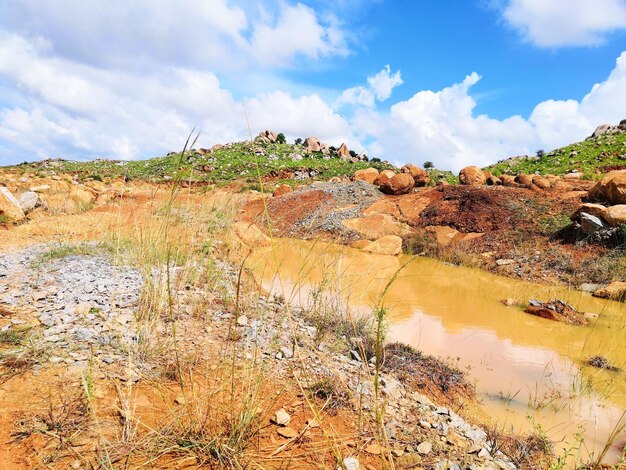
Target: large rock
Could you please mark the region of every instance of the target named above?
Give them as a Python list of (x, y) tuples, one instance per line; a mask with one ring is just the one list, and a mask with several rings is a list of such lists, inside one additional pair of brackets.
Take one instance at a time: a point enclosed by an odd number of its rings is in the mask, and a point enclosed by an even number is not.
[(485, 234), (476, 232), (464, 233), (460, 232), (451, 227), (445, 226), (428, 226), (424, 230), (432, 236), (439, 246), (444, 247), (453, 244), (468, 242), (480, 238)]
[(461, 184), (468, 185), (481, 185), (485, 184), (486, 180), (486, 176), (484, 172), (479, 168), (475, 166), (469, 166), (462, 169), (459, 174), (459, 179)]
[(598, 126), (594, 131), (591, 136), (591, 138), (595, 138), (600, 136), (604, 134), (610, 133), (614, 128), (614, 127), (608, 124), (605, 124)]
[(601, 215), (602, 218), (612, 226), (617, 226), (622, 224), (626, 224), (626, 204), (621, 204), (612, 206), (606, 208)]
[(250, 247), (267, 246), (271, 244), (271, 239), (266, 235), (254, 224), (243, 222), (238, 222), (233, 225), (233, 229), (235, 233), (243, 242), (245, 244)]
[(406, 173), (399, 173), (380, 184), (380, 189), (383, 193), (387, 194), (396, 195), (408, 194), (414, 187), (414, 180), (412, 176)]
[(517, 186), (517, 184), (515, 180), (515, 177), (511, 175), (500, 175), (499, 178), (503, 186), (513, 187)]
[(343, 220), (342, 222), (344, 226), (356, 232), (363, 237), (373, 241), (388, 235), (395, 235), (400, 236), (408, 233), (408, 228), (403, 224), (399, 222), (393, 217), (387, 214), (373, 213), (365, 217)]
[(399, 236), (393, 235), (389, 235), (380, 238), (364, 247), (362, 251), (374, 254), (386, 255), (390, 255), (394, 256), (402, 253), (402, 240)]
[(415, 165), (408, 163), (401, 168), (401, 172), (409, 174), (414, 179), (414, 183), (416, 187), (421, 187), (426, 185), (430, 182), (430, 178), (428, 174), (424, 169), (420, 168)]
[(368, 169), (357, 170), (354, 174), (353, 180), (358, 180), (365, 181), (371, 184), (373, 184), (379, 176), (379, 171), (375, 168), (366, 168)]
[(532, 182), (533, 184), (541, 189), (548, 189), (551, 187), (551, 183), (549, 179), (543, 176), (537, 175), (532, 178)]
[(24, 213), (26, 214), (38, 207), (46, 207), (45, 200), (37, 193), (32, 191), (28, 191), (19, 195), (18, 200), (20, 206)]
[(520, 174), (515, 177), (515, 182), (519, 184), (528, 188), (531, 188), (533, 185), (533, 175), (524, 174)]
[(592, 296), (603, 298), (622, 301), (626, 300), (626, 282), (615, 281), (611, 283), (607, 286), (597, 290), (593, 292)]
[(603, 202), (607, 202), (611, 204), (626, 204), (626, 170), (616, 170), (608, 173), (588, 191), (588, 198), (592, 201)]
[(350, 152), (346, 144), (344, 143), (342, 143), (337, 152), (339, 157), (347, 158), (351, 157)]
[(4, 215), (14, 221), (19, 221), (25, 218), (24, 212), (20, 206), (19, 202), (7, 188), (0, 186), (0, 215)]
[(318, 152), (322, 150), (322, 148), (320, 140), (316, 137), (307, 137), (304, 142), (304, 150), (308, 152)]
[(579, 206), (574, 213), (570, 215), (570, 220), (580, 223), (582, 213), (589, 214), (603, 219), (603, 215), (606, 209), (603, 205), (590, 203), (586, 203)]
[(593, 234), (601, 230), (603, 230), (609, 227), (604, 220), (599, 217), (589, 214), (582, 212), (580, 216), (580, 222), (582, 231), (586, 234), (589, 235)]
[(383, 183), (384, 184), (391, 178), (395, 175), (395, 172), (391, 170), (383, 170), (379, 175), (377, 179), (374, 182), (374, 184), (380, 187)]

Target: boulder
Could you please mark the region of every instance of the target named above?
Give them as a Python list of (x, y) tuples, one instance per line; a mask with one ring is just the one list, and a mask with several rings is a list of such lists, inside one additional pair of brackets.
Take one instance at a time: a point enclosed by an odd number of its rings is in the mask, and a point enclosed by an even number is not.
[(604, 287), (594, 291), (592, 295), (596, 297), (602, 298), (622, 301), (626, 300), (626, 282), (615, 281)]
[(385, 183), (396, 174), (391, 170), (383, 170), (379, 175), (377, 179), (374, 182), (375, 185), (380, 186)]
[(351, 156), (350, 153), (350, 152), (346, 144), (344, 143), (342, 143), (337, 152), (339, 157), (349, 158)]
[(19, 221), (24, 219), (25, 215), (18, 201), (9, 190), (5, 187), (0, 186), (0, 215), (4, 215), (14, 221)]
[(524, 186), (528, 188), (532, 187), (533, 183), (533, 175), (521, 174), (516, 176), (514, 181), (520, 185)]
[(368, 169), (357, 170), (354, 174), (353, 178), (355, 181), (359, 180), (369, 182), (367, 183), (373, 184), (379, 176), (379, 171), (375, 168), (366, 168)]
[(242, 242), (250, 247), (263, 246), (267, 246), (271, 244), (271, 239), (266, 235), (254, 224), (243, 222), (237, 222), (233, 225), (233, 229), (236, 235), (240, 238)]
[(275, 189), (273, 193), (273, 197), (279, 197), (283, 195), (288, 193), (293, 192), (293, 190), (290, 185), (285, 184), (281, 184), (283, 185), (280, 185)]
[(495, 176), (489, 172), (485, 172), (486, 178), (486, 179), (485, 183), (490, 186), (502, 185), (503, 184), (499, 177)]
[(551, 183), (549, 179), (546, 177), (538, 175), (536, 175), (532, 177), (532, 182), (533, 184), (541, 189), (548, 189), (551, 187)]
[(382, 237), (364, 247), (362, 251), (374, 254), (386, 255), (390, 255), (394, 256), (398, 255), (402, 253), (402, 240), (399, 236), (393, 235), (388, 235), (383, 237)]
[(450, 245), (454, 240), (460, 233), (460, 232), (455, 229), (451, 227), (445, 226), (429, 226), (424, 229), (428, 233), (433, 237), (439, 246), (444, 247)]
[(319, 139), (315, 137), (307, 137), (304, 142), (303, 144), (304, 146), (304, 150), (308, 152), (317, 152), (321, 151), (321, 143)]
[(603, 219), (603, 215), (606, 209), (603, 205), (590, 203), (586, 203), (579, 206), (574, 213), (570, 215), (570, 220), (580, 223), (582, 213), (589, 214)]
[(380, 190), (386, 194), (397, 195), (407, 194), (413, 190), (415, 184), (414, 180), (412, 176), (406, 173), (399, 173), (385, 181), (380, 184)]
[(419, 187), (425, 186), (430, 182), (430, 178), (428, 174), (424, 169), (420, 168), (415, 165), (409, 163), (404, 165), (401, 169), (401, 172), (408, 174), (414, 179), (414, 186)]
[(388, 235), (395, 235), (400, 236), (408, 233), (408, 228), (403, 224), (399, 222), (393, 217), (387, 214), (373, 213), (364, 217), (352, 219), (343, 220), (342, 223), (347, 228), (356, 232), (361, 236), (370, 240), (376, 240)]
[(588, 197), (590, 201), (603, 202), (605, 201), (611, 204), (626, 204), (626, 170), (616, 170), (608, 173), (588, 191)]
[(459, 179), (461, 184), (468, 185), (483, 185), (486, 181), (486, 177), (484, 172), (479, 168), (475, 166), (469, 166), (462, 169), (459, 174)]
[(515, 177), (511, 175), (501, 175), (499, 178), (501, 182), (501, 184), (505, 186), (512, 187), (517, 186), (517, 184), (515, 180)]
[(598, 126), (594, 131), (591, 136), (591, 138), (595, 138), (607, 133), (609, 133), (613, 130), (613, 126), (612, 126), (608, 124), (605, 124)]
[(604, 210), (601, 216), (604, 220), (614, 227), (622, 224), (626, 224), (626, 204), (621, 204), (608, 207)]
[(609, 227), (602, 219), (596, 216), (582, 212), (581, 211), (580, 218), (580, 222), (583, 233), (590, 235), (605, 229)]
[(32, 191), (28, 191), (19, 195), (18, 200), (20, 206), (24, 213), (26, 214), (38, 207), (45, 207), (47, 206), (43, 197)]

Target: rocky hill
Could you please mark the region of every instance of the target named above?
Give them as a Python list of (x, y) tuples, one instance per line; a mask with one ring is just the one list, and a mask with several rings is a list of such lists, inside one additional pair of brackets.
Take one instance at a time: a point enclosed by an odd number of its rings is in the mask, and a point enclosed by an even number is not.
[(618, 125), (601, 125), (586, 140), (544, 153), (541, 149), (535, 156), (520, 156), (508, 158), (490, 166), (484, 169), (498, 176), (504, 174), (516, 175), (522, 173), (526, 174), (561, 175), (568, 173), (578, 173), (587, 179), (597, 179), (606, 172), (613, 170), (626, 168), (626, 120), (622, 120)]

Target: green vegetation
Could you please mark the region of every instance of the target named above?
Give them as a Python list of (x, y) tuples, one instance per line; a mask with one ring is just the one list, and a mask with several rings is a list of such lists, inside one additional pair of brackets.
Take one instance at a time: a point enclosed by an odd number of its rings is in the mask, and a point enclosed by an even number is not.
[[(196, 151), (186, 152), (183, 156), (179, 153), (173, 153), (166, 156), (146, 160), (128, 161), (98, 160), (87, 162), (59, 161), (54, 172), (77, 174), (79, 179), (89, 179), (101, 181), (106, 178), (123, 177), (128, 180), (134, 179), (156, 181), (185, 181), (213, 183), (226, 183), (236, 180), (242, 180), (249, 183), (259, 182), (259, 178), (271, 177), (277, 181), (297, 179), (327, 180), (336, 176), (352, 176), (356, 170), (372, 167), (382, 170), (393, 168), (392, 165), (379, 161), (353, 163), (339, 158), (334, 154), (326, 156), (319, 152), (307, 154), (302, 146), (283, 143), (266, 144), (245, 142), (240, 142), (225, 145), (208, 154), (202, 154)], [(42, 163), (23, 163), (13, 167), (25, 173), (30, 172), (36, 173), (42, 171)]]
[(610, 170), (626, 168), (626, 133), (608, 133), (595, 138), (576, 143), (548, 152), (538, 151), (537, 156), (517, 160), (509, 159), (484, 168), (497, 176), (503, 174), (531, 174), (535, 173), (560, 175), (572, 170), (581, 171), (586, 179), (597, 179), (603, 174)]

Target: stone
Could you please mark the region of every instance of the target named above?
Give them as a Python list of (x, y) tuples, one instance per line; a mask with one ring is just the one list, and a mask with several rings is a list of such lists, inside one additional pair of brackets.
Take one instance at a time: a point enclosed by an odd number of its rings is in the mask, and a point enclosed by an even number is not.
[(351, 156), (350, 153), (350, 152), (346, 144), (344, 143), (342, 143), (337, 152), (339, 157), (349, 158)]
[(24, 219), (25, 215), (17, 199), (13, 195), (6, 187), (0, 186), (0, 215), (4, 215), (14, 221), (20, 221)]
[(249, 321), (247, 316), (243, 315), (242, 315), (237, 318), (237, 325), (240, 326), (247, 326), (248, 322)]
[(415, 165), (409, 163), (404, 165), (401, 169), (401, 172), (409, 174), (414, 180), (414, 185), (417, 187), (421, 187), (425, 186), (430, 182), (430, 178), (428, 174), (424, 169), (420, 168)]
[(512, 187), (518, 186), (515, 180), (515, 177), (511, 175), (500, 175), (499, 178), (503, 186)]
[(291, 416), (282, 408), (278, 410), (277, 410), (271, 420), (271, 422), (279, 426), (285, 426), (289, 424), (291, 420)]
[(594, 291), (592, 295), (596, 297), (614, 300), (623, 301), (626, 299), (626, 282), (619, 281), (615, 281), (604, 287)]
[(273, 193), (273, 197), (279, 197), (285, 194), (293, 192), (293, 190), (290, 186), (286, 184), (282, 184), (275, 189)]
[(581, 229), (585, 234), (590, 235), (604, 229), (608, 228), (608, 224), (607, 224), (600, 218), (596, 216), (582, 212), (580, 218)]
[(386, 194), (395, 195), (399, 195), (406, 194), (410, 193), (413, 189), (415, 184), (413, 177), (406, 173), (399, 173), (386, 180), (379, 185), (381, 191)]
[(432, 443), (426, 441), (419, 444), (416, 449), (417, 452), (422, 455), (428, 455), (432, 450)]
[(383, 170), (379, 175), (374, 182), (375, 186), (380, 186), (385, 183), (391, 178), (395, 175), (395, 172), (391, 170)]
[(541, 189), (548, 189), (551, 187), (551, 183), (549, 179), (543, 176), (537, 175), (533, 177), (532, 178), (532, 182), (533, 184)]
[(308, 152), (317, 152), (321, 151), (321, 143), (319, 139), (315, 137), (307, 137), (304, 142), (304, 150)]
[(241, 240), (245, 244), (250, 247), (263, 246), (271, 245), (271, 239), (260, 230), (254, 223), (238, 222), (232, 225), (235, 233)]
[(356, 182), (358, 180), (362, 181), (366, 181), (368, 183), (373, 184), (379, 176), (379, 171), (375, 168), (366, 168), (368, 169), (357, 170), (354, 174), (353, 178)]
[(443, 226), (429, 226), (425, 228), (425, 231), (433, 237), (439, 246), (445, 247), (451, 244), (460, 233), (460, 232), (455, 229), (451, 227)]
[(24, 213), (26, 214), (38, 207), (45, 207), (45, 200), (36, 193), (37, 192), (29, 191), (19, 195), (17, 199), (20, 206)]
[(626, 204), (626, 170), (616, 170), (608, 173), (588, 191), (588, 197), (590, 201), (601, 202), (607, 202), (611, 204)]
[(608, 207), (605, 210), (601, 215), (604, 220), (612, 226), (617, 226), (622, 224), (626, 224), (626, 204), (621, 204)]
[(533, 176), (531, 175), (524, 174), (520, 174), (515, 177), (515, 181), (516, 183), (525, 187), (530, 188), (533, 186)]
[(486, 177), (484, 172), (479, 168), (475, 166), (469, 166), (462, 169), (459, 174), (459, 179), (461, 184), (468, 185), (482, 185), (486, 183)]
[(506, 299), (502, 299), (501, 302), (502, 304), (508, 307), (515, 305), (515, 303), (514, 299), (510, 298), (504, 298)]
[(343, 220), (342, 223), (347, 228), (356, 232), (363, 237), (369, 240), (377, 240), (388, 235), (392, 235), (401, 236), (408, 233), (409, 229), (403, 224), (399, 222), (393, 217), (387, 214), (373, 213), (364, 217), (352, 219)]
[(500, 178), (488, 172), (484, 172), (486, 173), (486, 179), (485, 183), (489, 186), (498, 186), (503, 184), (503, 183)]
[(586, 213), (598, 217), (602, 218), (603, 214), (606, 209), (603, 205), (591, 203), (584, 203), (577, 208), (575, 212), (570, 215), (570, 220), (580, 223), (581, 217), (581, 213)]
[(504, 266), (516, 263), (514, 259), (497, 259), (495, 263), (499, 266)]
[(300, 434), (296, 430), (292, 428), (287, 426), (288, 427), (281, 427), (277, 429), (277, 433), (282, 437), (285, 438), (289, 438), (289, 439), (297, 437)]
[(345, 458), (344, 458), (341, 464), (337, 469), (338, 470), (360, 470), (360, 466), (359, 461), (357, 458), (350, 456)]
[(382, 255), (389, 255), (394, 256), (402, 254), (402, 245), (403, 241), (399, 236), (393, 235), (387, 235), (369, 244), (361, 250), (364, 252)]

